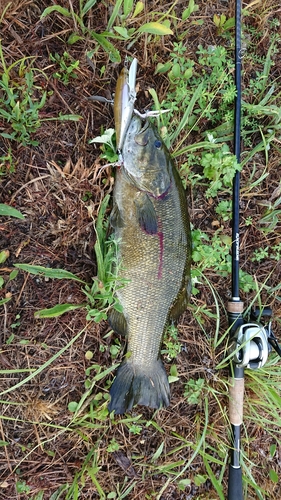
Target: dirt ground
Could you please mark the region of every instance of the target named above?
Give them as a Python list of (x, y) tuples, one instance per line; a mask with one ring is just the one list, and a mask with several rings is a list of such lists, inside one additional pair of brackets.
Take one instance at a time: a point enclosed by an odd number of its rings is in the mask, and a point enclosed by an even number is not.
[[(228, 370), (218, 377), (215, 367), (222, 358), (224, 345), (214, 351), (208, 339), (215, 334), (216, 318), (204, 316), (204, 332), (197, 323), (194, 311), (205, 303), (215, 315), (214, 299), (206, 282), (200, 285), (200, 293), (192, 298), (191, 305), (179, 322), (179, 335), (183, 348), (176, 361), (179, 379), (172, 387), (171, 407), (157, 412), (144, 408), (136, 408), (130, 414), (131, 422), (141, 426), (141, 432), (131, 432), (128, 417), (109, 418), (105, 410), (91, 421), (90, 397), (74, 423), (68, 404), (80, 401), (85, 391), (86, 370), (94, 363), (106, 369), (113, 363), (108, 348), (116, 340), (107, 322), (87, 322), (84, 310), (73, 311), (56, 318), (34, 319), (35, 311), (66, 302), (78, 304), (86, 300), (78, 282), (45, 278), (20, 271), (16, 278), (5, 285), (2, 296), (12, 296), (0, 309), (1, 337), (0, 362), (1, 366), (0, 473), (0, 499), (71, 498), (91, 499), (104, 498), (126, 498), (120, 494), (104, 497), (100, 489), (107, 495), (130, 486), (131, 490), (126, 497), (132, 499), (218, 499), (200, 452), (187, 470), (191, 483), (181, 490), (172, 480), (194, 453), (193, 445), (204, 435), (202, 449), (213, 456), (212, 471), (227, 492), (226, 458), (229, 440), (227, 424), (227, 390), (222, 381)], [(86, 97), (95, 94), (111, 97), (122, 65), (111, 62), (103, 49), (98, 49), (90, 65), (84, 54), (95, 47), (94, 41), (87, 36), (72, 45), (65, 43), (76, 23), (57, 12), (39, 20), (44, 8), (56, 3), (47, 1), (13, 0), (0, 23), (3, 54), (8, 65), (25, 56), (34, 58), (34, 65), (43, 72), (37, 74), (36, 83), (48, 91), (46, 103), (40, 112), (40, 119), (56, 117), (59, 113), (81, 115), (80, 121), (44, 121), (33, 136), (39, 145), (28, 147), (0, 136), (0, 155), (7, 155), (10, 146), (15, 170), (0, 177), (0, 202), (13, 206), (25, 214), (25, 219), (0, 218), (0, 250), (9, 250), (9, 257), (0, 269), (5, 281), (17, 262), (68, 270), (87, 282), (97, 273), (94, 249), (95, 237), (93, 223), (105, 194), (112, 193), (115, 175), (111, 168), (101, 169), (100, 146), (88, 142), (104, 129), (114, 126), (111, 106), (88, 101)], [(280, 242), (280, 227), (268, 236), (259, 231), (255, 222), (264, 209), (260, 202), (271, 199), (280, 182), (280, 154), (275, 150), (271, 153), (268, 175), (255, 191), (255, 196), (241, 198), (241, 260), (243, 269), (272, 288), (280, 284), (280, 264), (267, 259), (257, 262), (249, 260), (255, 249)], [(259, 497), (252, 486), (248, 485), (248, 498), (280, 499), (280, 486), (269, 479), (270, 468), (280, 473), (280, 444), (273, 459), (269, 458), (269, 447), (275, 440), (275, 422), (268, 422), (268, 428), (261, 428), (256, 420), (252, 421), (246, 407), (246, 465), (264, 495)], [(146, 45), (144, 36), (128, 51), (124, 42), (115, 41), (123, 61), (126, 55), (139, 57), (137, 108), (141, 110), (152, 105), (147, 88), (156, 88), (160, 103), (167, 89), (165, 76), (155, 76), (154, 50), (164, 62), (170, 41), (158, 40), (156, 45)], [(188, 31), (185, 43), (192, 55), (198, 46), (223, 43), (212, 20), (215, 13), (234, 16), (234, 2), (200, 0), (193, 19), (204, 19), (204, 25), (195, 25)], [(199, 185), (193, 193), (189, 185), (187, 192), (191, 223), (211, 236), (217, 220), (212, 203), (208, 203)], [(250, 22), (265, 33), (256, 49), (264, 57), (270, 43), (270, 32), (266, 21), (274, 14), (281, 22), (281, 11), (270, 1), (264, 11), (257, 1)], [(66, 51), (79, 63), (76, 75), (67, 85), (53, 77), (54, 67), (48, 55)], [(191, 378), (203, 378), (221, 397), (209, 396), (196, 405), (190, 405), (183, 396), (185, 383)], [(228, 329), (224, 305), (230, 295), (230, 280), (209, 269), (206, 274), (220, 299), (221, 333)], [(98, 2), (87, 14), (87, 25), (99, 32), (105, 31), (114, 2)], [(270, 305), (274, 311), (274, 331), (280, 339), (281, 304), (277, 293), (272, 295)], [(94, 385), (93, 396), (104, 397), (114, 376), (110, 374)], [(38, 369), (60, 351), (59, 357), (16, 390), (7, 391), (26, 378), (30, 369)], [(59, 0), (61, 6), (79, 12), (79, 1)], [(166, 12), (167, 6), (163, 1), (154, 1), (153, 11)], [(256, 177), (263, 171), (263, 159), (261, 154), (256, 160)], [(251, 171), (251, 165), (246, 165), (242, 173), (242, 188)], [(176, 12), (181, 13), (184, 2), (177, 2)], [(0, 131), (7, 131), (7, 124), (0, 120)], [(255, 295), (252, 291), (245, 299), (248, 305)], [(225, 474), (221, 477), (220, 459), (224, 462)], [(251, 216), (254, 224), (246, 226), (245, 219)], [(163, 442), (164, 447), (158, 458), (154, 456)], [(275, 77), (280, 73), (280, 65), (274, 65)], [(88, 350), (94, 354), (92, 360), (84, 356)], [(208, 428), (204, 432), (206, 410), (208, 414)], [(261, 12), (268, 12), (268, 17), (262, 23)], [(231, 235), (230, 223), (226, 222), (226, 234)], [(1, 0), (0, 13), (9, 2)], [(60, 497), (54, 493), (67, 484)], [(250, 71), (255, 71), (254, 67), (246, 70), (245, 85)], [(80, 331), (78, 339), (63, 350)], [(196, 142), (198, 137), (195, 131), (190, 140)], [(174, 361), (166, 361), (167, 371)]]

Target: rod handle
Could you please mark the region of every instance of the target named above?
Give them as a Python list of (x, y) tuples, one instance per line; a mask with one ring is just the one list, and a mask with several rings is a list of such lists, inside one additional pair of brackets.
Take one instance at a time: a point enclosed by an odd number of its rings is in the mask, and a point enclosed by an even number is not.
[(228, 491), (228, 500), (243, 500), (242, 476), (242, 472), (241, 467), (235, 468), (231, 465), (229, 465)]
[(243, 418), (243, 410), (244, 388), (244, 378), (238, 379), (234, 378), (230, 378), (229, 395), (229, 417), (231, 424), (237, 426), (242, 424)]

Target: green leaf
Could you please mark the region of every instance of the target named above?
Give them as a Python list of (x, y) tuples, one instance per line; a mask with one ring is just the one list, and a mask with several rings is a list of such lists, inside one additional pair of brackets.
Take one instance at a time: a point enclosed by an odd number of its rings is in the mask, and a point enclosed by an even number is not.
[(9, 445), (9, 442), (1, 440), (0, 441), (0, 446), (5, 446)]
[(15, 335), (12, 333), (6, 341), (6, 343), (5, 341), (6, 345), (8, 345), (12, 344), (12, 343), (14, 339)]
[(189, 479), (181, 479), (178, 483), (177, 485), (180, 490), (182, 491), (186, 490), (184, 489), (191, 484), (191, 480)]
[(220, 483), (217, 479), (210, 466), (207, 460), (203, 458), (204, 462), (209, 478), (211, 481), (219, 496), (220, 500), (224, 500), (224, 498), (225, 498), (223, 493), (221, 484)]
[(5, 282), (3, 278), (0, 276), (0, 290), (2, 288)]
[(148, 33), (158, 35), (172, 35), (173, 31), (165, 25), (158, 22), (149, 22), (151, 23), (146, 23), (136, 30), (137, 32), (142, 33)]
[(164, 445), (164, 441), (163, 441), (158, 448), (151, 458), (152, 463), (153, 462), (157, 460), (161, 455), (163, 451)]
[(79, 121), (83, 119), (83, 117), (79, 115), (72, 114), (68, 114), (64, 115), (60, 114), (59, 115), (56, 119), (62, 121)]
[(155, 72), (155, 74), (161, 73), (165, 73), (171, 69), (172, 63), (173, 62), (169, 61), (165, 63), (158, 63)]
[(65, 313), (79, 308), (84, 307), (84, 305), (82, 304), (75, 304), (66, 303), (62, 304), (59, 304), (51, 308), (47, 309), (40, 310), (35, 312), (34, 315), (35, 318), (51, 318), (60, 316)]
[(123, 0), (117, 0), (113, 3), (115, 3), (112, 13), (108, 22), (107, 29), (109, 32), (113, 26), (118, 15), (120, 9), (123, 2)]
[(196, 4), (195, 4), (194, 0), (190, 0), (189, 3), (188, 7), (183, 11), (182, 15), (182, 19), (183, 21), (189, 18), (192, 13), (197, 11), (199, 8), (200, 7)]
[(70, 485), (66, 484), (61, 486), (49, 497), (49, 500), (58, 500), (63, 498), (61, 494), (66, 491), (69, 490), (69, 486)]
[(83, 16), (96, 4), (97, 0), (88, 0), (84, 6), (81, 12), (82, 16)]
[(58, 269), (46, 268), (42, 266), (37, 265), (21, 264), (15, 264), (15, 267), (24, 271), (37, 275), (42, 275), (49, 278), (64, 279), (71, 279), (75, 281), (77, 281), (81, 283), (85, 283), (85, 282), (70, 272), (63, 269)]
[(94, 138), (89, 141), (89, 144), (94, 143), (98, 143), (107, 144), (112, 147), (113, 147), (112, 138), (115, 132), (115, 130), (111, 128), (110, 128), (106, 130), (102, 136), (98, 136)]
[(69, 37), (67, 41), (68, 44), (71, 45), (77, 42), (78, 41), (83, 39), (83, 37), (75, 33), (72, 33)]
[(271, 395), (271, 398), (274, 402), (278, 408), (279, 407), (281, 406), (281, 397), (279, 395), (272, 387), (268, 387), (268, 390)]
[(177, 377), (178, 378), (177, 366), (174, 364), (172, 365), (171, 366), (170, 371), (170, 375), (174, 377)]
[(174, 78), (179, 78), (181, 73), (181, 69), (179, 63), (175, 63), (172, 67), (172, 73)]
[[(42, 491), (39, 491), (36, 495), (32, 497), (32, 500), (44, 500), (44, 491), (40, 490)], [(51, 455), (50, 453), (52, 452), (48, 451), (47, 450), (47, 454), (50, 456), (54, 456), (56, 454)]]
[(190, 79), (192, 77), (193, 73), (193, 68), (189, 68), (185, 70), (184, 75), (185, 79)]
[(136, 17), (143, 11), (144, 7), (144, 2), (140, 1), (139, 0), (136, 4), (134, 12), (132, 16), (132, 18), (135, 18)]
[(119, 303), (115, 303), (114, 305), (114, 309), (119, 312), (122, 313), (123, 313), (123, 306)]
[(111, 492), (107, 495), (107, 499), (115, 499), (117, 495), (117, 493), (113, 491)]
[(95, 323), (97, 323), (102, 322), (100, 321), (105, 320), (107, 319), (107, 315), (106, 312), (102, 311), (98, 311), (100, 312), (96, 312), (96, 313), (93, 317), (93, 321), (94, 319)]
[(275, 445), (277, 444), (271, 444), (270, 447), (270, 454), (271, 458), (273, 458), (275, 454), (277, 446)]
[(275, 470), (271, 469), (270, 468), (269, 475), (269, 476), (272, 482), (273, 481), (274, 483), (278, 483), (278, 475)]
[(11, 281), (17, 277), (19, 271), (15, 269), (10, 273), (9, 277), (9, 281)]
[(196, 89), (191, 99), (183, 116), (175, 131), (171, 134), (170, 138), (170, 142), (171, 146), (174, 141), (179, 135), (182, 130), (187, 126), (188, 122), (196, 102), (199, 98), (201, 94), (203, 86), (203, 81)]
[(26, 481), (22, 480), (20, 480), (16, 482), (16, 491), (19, 493), (28, 493), (30, 492), (30, 488), (26, 483)]
[(69, 402), (68, 406), (68, 410), (72, 413), (75, 413), (76, 409), (77, 410), (79, 403), (72, 401), (73, 402)]
[(21, 219), (25, 219), (24, 215), (16, 209), (5, 204), (0, 204), (0, 216), (10, 216), (15, 217)]
[(56, 120), (63, 121), (78, 121), (82, 119), (83, 119), (83, 117), (79, 115), (71, 114), (67, 114), (65, 115), (59, 114), (59, 116), (55, 117), (42, 119), (42, 121), (58, 121)]
[(123, 12), (126, 19), (129, 15), (133, 8), (134, 0), (124, 0), (123, 5)]
[(205, 478), (207, 477), (200, 474), (197, 474), (194, 478), (194, 482), (197, 487), (198, 485), (198, 487), (205, 483), (207, 478)]
[(71, 12), (67, 9), (62, 7), (59, 5), (55, 5), (53, 6), (47, 7), (43, 12), (40, 17), (40, 19), (42, 19), (51, 13), (55, 11), (66, 17), (67, 17), (71, 18), (72, 16)]
[(224, 23), (223, 27), (224, 31), (225, 31), (234, 27), (235, 25), (235, 20), (232, 16), (232, 18), (230, 18)]
[(160, 110), (160, 105), (158, 97), (156, 92), (155, 89), (152, 88), (148, 89), (148, 90), (153, 99), (155, 106), (157, 110)]
[(2, 264), (8, 259), (10, 254), (9, 250), (3, 250), (1, 251), (0, 252), (0, 264)]
[(125, 39), (128, 39), (129, 37), (128, 30), (124, 27), (122, 27), (114, 26), (114, 30)]
[(116, 63), (120, 63), (121, 61), (121, 57), (119, 51), (108, 41), (106, 37), (101, 34), (98, 34), (93, 31), (91, 33), (92, 36), (99, 44), (105, 51), (108, 54), (111, 61)]

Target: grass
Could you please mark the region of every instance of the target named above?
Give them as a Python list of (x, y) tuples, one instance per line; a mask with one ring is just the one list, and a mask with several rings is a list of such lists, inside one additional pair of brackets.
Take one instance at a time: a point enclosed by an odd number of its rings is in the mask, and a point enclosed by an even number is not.
[[(225, 499), (230, 433), (228, 418), (228, 382), (226, 345), (228, 332), (225, 304), (230, 287), (231, 185), (234, 172), (241, 168), (241, 293), (247, 306), (268, 304), (274, 309), (274, 331), (278, 338), (280, 329), (280, 244), (277, 237), (280, 224), (280, 180), (277, 173), (280, 162), (280, 98), (278, 74), (280, 34), (273, 1), (264, 6), (252, 4), (244, 12), (244, 35), (248, 45), (243, 64), (243, 147), (241, 167), (237, 165), (232, 154), (233, 105), (235, 94), (233, 78), (233, 12), (226, 6), (219, 13), (213, 4), (209, 15), (202, 15), (203, 2), (190, 1), (186, 9), (174, 2), (168, 10), (159, 3), (145, 11), (141, 2), (117, 1), (112, 11), (92, 0), (50, 6), (46, 2), (29, 10), (34, 25), (43, 31), (33, 44), (24, 43), (27, 13), (25, 0), (16, 7), (11, 2), (0, 16), (2, 26), (0, 92), (2, 107), (0, 166), (3, 199), (1, 225), (1, 318), (3, 322), (1, 416), (1, 486), (7, 497), (27, 500), (109, 498), (179, 499), (183, 498)], [(116, 161), (111, 110), (83, 99), (88, 95), (113, 93), (119, 69), (113, 66), (128, 54), (139, 58), (137, 106), (171, 109), (159, 117), (159, 128), (176, 161), (187, 192), (193, 229), (192, 302), (177, 327), (169, 328), (164, 339), (162, 353), (172, 387), (172, 406), (158, 412), (139, 407), (126, 415), (115, 417), (108, 413), (107, 405), (113, 372), (122, 356), (124, 340), (110, 330), (106, 321), (108, 307), (120, 307), (114, 301), (114, 290), (120, 285), (113, 258), (118, 243), (108, 237), (108, 216), (115, 169), (102, 164)], [(273, 353), (260, 371), (247, 371), (242, 450), (245, 496), (250, 499), (278, 499), (281, 370), (279, 359)], [(56, 120), (60, 117), (83, 116), (83, 121)]]

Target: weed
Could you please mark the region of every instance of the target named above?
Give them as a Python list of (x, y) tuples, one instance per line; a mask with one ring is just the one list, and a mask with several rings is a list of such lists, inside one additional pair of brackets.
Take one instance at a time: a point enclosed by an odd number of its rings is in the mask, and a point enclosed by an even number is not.
[(177, 357), (177, 356), (181, 351), (181, 344), (178, 339), (178, 331), (175, 325), (171, 324), (167, 329), (164, 336), (163, 341), (164, 349), (160, 351), (162, 352), (160, 353), (165, 354), (168, 360), (169, 361)]
[(262, 249), (255, 249), (253, 253), (252, 261), (255, 262), (253, 261), (259, 262), (265, 258), (268, 257), (269, 252), (268, 251), (269, 247), (268, 246)]
[(117, 161), (118, 160), (118, 156), (116, 153), (116, 147), (115, 130), (111, 128), (109, 128), (102, 133), (102, 135), (94, 138), (89, 141), (89, 144), (94, 143), (102, 143), (102, 148), (101, 146), (103, 153), (99, 156), (103, 159), (106, 159), (109, 163), (113, 163)]
[(77, 78), (77, 74), (75, 71), (79, 66), (80, 61), (73, 61), (70, 55), (66, 51), (60, 56), (57, 52), (54, 55), (50, 54), (49, 56), (51, 61), (59, 65), (60, 70), (53, 73), (53, 77), (61, 81), (64, 85), (68, 85), (70, 79), (74, 79)]
[[(1, 132), (0, 135), (5, 138), (19, 142), (24, 146), (34, 146), (38, 145), (38, 141), (32, 138), (33, 134), (40, 128), (42, 121), (61, 120), (69, 120), (78, 121), (81, 117), (77, 115), (59, 115), (59, 117), (42, 119), (39, 113), (46, 103), (47, 96), (47, 92), (39, 86), (35, 84), (35, 73), (40, 71), (32, 67), (32, 63), (28, 64), (29, 60), (25, 57), (16, 61), (8, 67), (5, 62), (1, 42), (0, 40), (0, 58), (3, 70), (0, 82), (0, 114), (7, 126), (11, 128), (11, 132)], [(4, 168), (11, 159), (11, 155), (9, 153), (7, 156), (1, 157), (1, 161), (4, 162)], [(16, 66), (18, 69), (17, 79), (13, 77)]]
[[(2, 137), (18, 141), (24, 146), (31, 145), (36, 146), (39, 142), (32, 139), (31, 135), (38, 130), (41, 124), (40, 121), (39, 112), (43, 107), (46, 101), (47, 92), (43, 91), (39, 99), (34, 97), (35, 92), (34, 83), (34, 71), (31, 69), (26, 70), (23, 77), (23, 83), (15, 87), (9, 73), (10, 67), (7, 71), (5, 67), (5, 71), (2, 75), (0, 82), (0, 87), (2, 90), (2, 97), (0, 97), (0, 114), (5, 121), (11, 126), (12, 132), (8, 133), (4, 132), (1, 133)], [(3, 55), (1, 50), (0, 54), (3, 63)]]
[(229, 251), (231, 242), (231, 238), (226, 238), (222, 231), (218, 230), (210, 240), (209, 236), (205, 233), (204, 233), (199, 230), (193, 230), (192, 237), (193, 235), (193, 259), (197, 266), (198, 266), (203, 270), (207, 268), (212, 268), (226, 275), (230, 274), (231, 262)]
[[(4, 291), (5, 286), (17, 277), (18, 271), (16, 270), (12, 270), (14, 271), (11, 271), (8, 278), (7, 282), (6, 284), (4, 278), (0, 276), (0, 292), (3, 288)], [(0, 264), (3, 264), (8, 258), (10, 254), (8, 250), (2, 250), (0, 253)], [(12, 296), (11, 292), (7, 292), (4, 298), (0, 299), (0, 305), (2, 305), (10, 301), (12, 297)]]
[(46, 8), (41, 15), (41, 19), (55, 12), (65, 17), (73, 20), (75, 28), (66, 42), (71, 45), (88, 36), (96, 42), (96, 49), (87, 53), (90, 58), (101, 47), (107, 54), (112, 62), (118, 63), (122, 62), (119, 50), (109, 41), (110, 38), (119, 40), (130, 41), (131, 46), (144, 33), (160, 36), (173, 33), (169, 26), (170, 22), (153, 21), (142, 25), (138, 28), (126, 27), (133, 23), (141, 13), (144, 7), (143, 2), (137, 2), (135, 9), (132, 1), (117, 0), (108, 22), (107, 30), (101, 33), (98, 33), (90, 28), (86, 22), (86, 14), (96, 5), (96, 0), (89, 0), (85, 2), (79, 1), (79, 11), (77, 14), (73, 9), (69, 10), (59, 5), (54, 5)]
[(219, 14), (215, 14), (213, 18), (213, 21), (216, 26), (218, 30), (218, 34), (222, 35), (223, 34), (228, 30), (229, 30), (234, 27), (235, 23), (235, 19), (233, 18), (229, 18), (228, 20), (224, 14), (218, 15)]
[(232, 210), (232, 201), (230, 200), (221, 200), (218, 204), (215, 209), (215, 212), (221, 217), (223, 221), (227, 221), (230, 219), (230, 215)]
[(250, 259), (254, 262), (259, 262), (267, 258), (269, 258), (278, 262), (280, 261), (281, 255), (281, 243), (272, 246), (271, 247), (267, 246), (263, 248), (259, 248), (254, 250), (252, 259)]
[[(235, 89), (232, 74), (233, 68), (233, 64), (227, 56), (227, 52), (225, 48), (220, 46), (210, 46), (206, 49), (200, 44), (197, 52), (198, 62), (195, 72), (195, 61), (185, 57), (185, 48), (181, 42), (174, 44), (168, 63), (159, 63), (156, 69), (156, 73), (167, 73), (170, 80), (170, 87), (162, 104), (163, 108), (170, 109), (170, 113), (165, 114), (161, 119), (164, 125), (169, 124), (169, 130), (173, 126), (174, 122), (178, 120), (178, 115), (184, 113), (199, 86), (200, 90), (196, 96), (196, 101), (191, 112), (187, 123), (190, 128), (194, 128), (195, 123), (197, 127), (199, 119), (204, 120), (208, 119), (214, 125), (222, 122), (223, 117), (232, 112), (233, 104), (235, 96)], [(220, 106), (212, 107), (215, 103), (221, 96)], [(176, 135), (172, 135), (174, 140), (183, 128), (183, 126)]]
[(8, 150), (6, 154), (1, 156), (0, 157), (0, 176), (2, 176), (8, 174), (14, 173), (15, 169), (15, 166), (13, 158), (12, 153), (11, 147), (8, 147)]
[(22, 480), (18, 480), (16, 483), (16, 489), (17, 493), (22, 494), (29, 494), (31, 490), (31, 489), (26, 483), (26, 481)]
[(19, 325), (20, 327), (21, 322), (20, 319), (20, 317), (21, 319), (20, 314), (16, 314), (15, 319), (15, 320), (10, 326), (11, 329), (16, 329)]
[(262, 231), (266, 233), (268, 233), (275, 230), (276, 226), (280, 223), (281, 217), (281, 208), (277, 208), (281, 205), (281, 195), (280, 197), (272, 203), (273, 202), (264, 202), (261, 204), (267, 207), (264, 213), (260, 219), (258, 224), (262, 226)]
[(246, 217), (245, 221), (245, 225), (247, 226), (251, 226), (253, 222), (253, 218), (251, 216), (247, 216), (249, 217)]
[(201, 378), (195, 380), (192, 379), (187, 382), (185, 386), (184, 397), (186, 397), (189, 404), (198, 404), (202, 399), (202, 394), (205, 384), (205, 380)]
[(231, 188), (235, 172), (241, 170), (241, 165), (238, 165), (236, 158), (233, 154), (230, 153), (228, 145), (224, 143), (221, 148), (215, 152), (212, 153), (204, 152), (201, 158), (201, 164), (203, 168), (204, 177), (211, 181), (211, 182), (205, 194), (207, 198), (216, 196), (218, 192), (225, 188)]
[(112, 438), (107, 448), (107, 450), (110, 454), (111, 453), (115, 452), (119, 450), (119, 445), (114, 438)]
[(129, 430), (129, 432), (135, 435), (139, 435), (142, 431), (142, 426), (135, 424), (133, 424), (128, 426)]
[(87, 305), (87, 320), (94, 319), (97, 323), (103, 319), (107, 319), (107, 313), (109, 309), (113, 308), (122, 313), (122, 309), (115, 294), (116, 289), (124, 286), (124, 280), (120, 281), (117, 277), (119, 271), (116, 258), (117, 250), (117, 242), (111, 237), (106, 240), (106, 236), (109, 223), (109, 219), (105, 220), (104, 216), (110, 198), (107, 194), (100, 207), (99, 214), (97, 218), (95, 226), (96, 236), (95, 250), (97, 261), (97, 277), (93, 278), (93, 282), (92, 286), (85, 285), (84, 291), (89, 301), (89, 305)]

